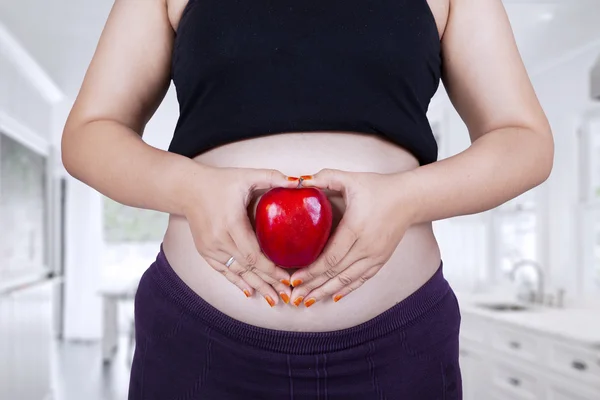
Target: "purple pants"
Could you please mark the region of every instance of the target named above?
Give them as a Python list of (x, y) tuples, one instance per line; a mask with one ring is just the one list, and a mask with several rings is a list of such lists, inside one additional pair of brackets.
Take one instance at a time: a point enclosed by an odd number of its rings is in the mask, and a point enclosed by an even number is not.
[(373, 319), (354, 327), (338, 331), (313, 333), (270, 330), (246, 324), (225, 315), (200, 298), (175, 274), (161, 250), (156, 260), (142, 277), (135, 300), (136, 346), (130, 381), (129, 400), (403, 400), (462, 400), (461, 376), (458, 360), (458, 342), (460, 314), (456, 299), (440, 268), (431, 279), (412, 295)]

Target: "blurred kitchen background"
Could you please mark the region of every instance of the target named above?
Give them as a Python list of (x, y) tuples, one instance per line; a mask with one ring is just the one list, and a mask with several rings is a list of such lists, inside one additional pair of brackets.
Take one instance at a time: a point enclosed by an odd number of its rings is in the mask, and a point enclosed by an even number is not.
[[(125, 207), (107, 199), (67, 175), (60, 162), (60, 134), (111, 6), (111, 0), (0, 0), (0, 400), (126, 400), (131, 353), (135, 345), (132, 339), (133, 301), (137, 279), (155, 258), (166, 222), (166, 215)], [(556, 145), (554, 171), (547, 183), (494, 210), (484, 213), (435, 223), (445, 262), (445, 273), (458, 293), (462, 308), (461, 356), (466, 400), (596, 400), (600, 399), (600, 0), (505, 0), (517, 41), (534, 86), (552, 124)], [(441, 88), (431, 103), (430, 118), (439, 142), (441, 159), (461, 151), (469, 145), (467, 130)], [(153, 146), (167, 148), (179, 111), (172, 89), (146, 130), (145, 140)]]

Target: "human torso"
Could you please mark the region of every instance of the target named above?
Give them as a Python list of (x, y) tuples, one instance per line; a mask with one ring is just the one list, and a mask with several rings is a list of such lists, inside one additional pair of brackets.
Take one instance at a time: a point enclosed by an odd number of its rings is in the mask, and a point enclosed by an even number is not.
[[(302, 306), (297, 308), (282, 302), (275, 308), (270, 308), (264, 299), (257, 295), (248, 300), (237, 288), (206, 264), (195, 248), (187, 221), (179, 216), (171, 216), (164, 242), (164, 250), (171, 265), (184, 282), (209, 303), (229, 316), (254, 325), (275, 329), (297, 331), (323, 331), (339, 329), (356, 325), (374, 317), (410, 295), (431, 277), (440, 264), (440, 254), (430, 223), (414, 226), (410, 228), (388, 262), (377, 275), (358, 290), (337, 303), (330, 300), (322, 301), (308, 309)], [(335, 168), (349, 171), (391, 173), (412, 169), (420, 165), (414, 154), (384, 138), (363, 133), (321, 130), (310, 132), (296, 132), (289, 130), (283, 133), (238, 141), (214, 148), (194, 158), (198, 161), (209, 166), (261, 168), (275, 168), (290, 176), (296, 176), (315, 173), (323, 168)], [(430, 0), (429, 4), (437, 22), (438, 30), (441, 38), (447, 17), (448, 0)], [(187, 0), (168, 0), (169, 16), (175, 30)], [(339, 216), (344, 213), (344, 204), (340, 196), (331, 195), (330, 199)], [(253, 211), (249, 208), (249, 217), (253, 219)]]

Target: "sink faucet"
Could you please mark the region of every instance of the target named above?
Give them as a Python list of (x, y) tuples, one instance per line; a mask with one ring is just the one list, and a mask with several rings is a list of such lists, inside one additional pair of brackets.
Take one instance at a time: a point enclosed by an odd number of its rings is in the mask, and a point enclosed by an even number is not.
[(544, 272), (541, 266), (536, 262), (532, 260), (525, 259), (516, 262), (513, 266), (509, 276), (511, 280), (515, 281), (516, 271), (524, 267), (531, 266), (536, 272), (537, 278), (537, 291), (532, 294), (534, 298), (530, 299), (532, 303), (544, 304)]

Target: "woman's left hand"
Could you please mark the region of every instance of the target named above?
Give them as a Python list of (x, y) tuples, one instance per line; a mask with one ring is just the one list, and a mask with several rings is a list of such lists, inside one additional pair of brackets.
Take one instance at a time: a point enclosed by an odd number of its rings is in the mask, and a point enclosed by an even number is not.
[(297, 270), (290, 279), (294, 287), (291, 298), (293, 304), (297, 306), (304, 300), (305, 306), (309, 307), (316, 302), (331, 296), (336, 302), (362, 285), (376, 274), (389, 259), (412, 222), (414, 215), (415, 207), (408, 202), (407, 187), (403, 187), (405, 173), (393, 174), (365, 173), (349, 172), (331, 169), (325, 169), (302, 182), (302, 186), (324, 189), (341, 192), (346, 205), (346, 210), (339, 224), (319, 258), (310, 266)]

